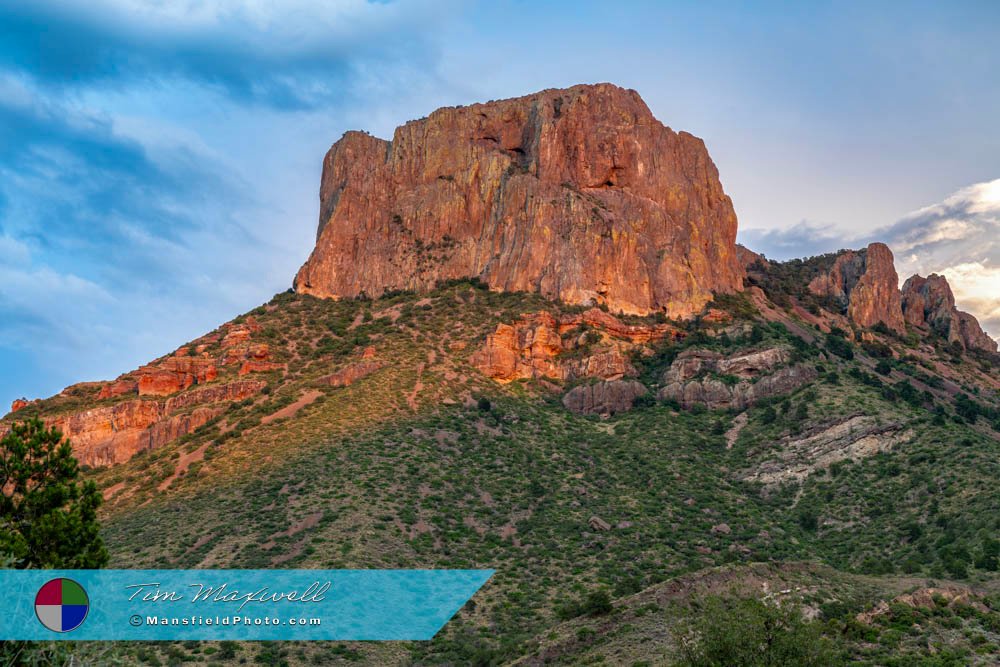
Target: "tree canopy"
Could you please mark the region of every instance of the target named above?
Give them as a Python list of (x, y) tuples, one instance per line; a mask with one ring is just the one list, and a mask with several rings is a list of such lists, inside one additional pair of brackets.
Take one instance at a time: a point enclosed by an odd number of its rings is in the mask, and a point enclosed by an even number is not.
[(69, 441), (55, 428), (47, 428), (37, 418), (15, 424), (0, 442), (0, 553), (7, 555), (16, 568), (41, 568), (88, 569), (104, 567), (108, 560), (108, 554), (101, 539), (96, 514), (102, 498), (93, 482), (79, 482), (79, 465), (72, 454)]

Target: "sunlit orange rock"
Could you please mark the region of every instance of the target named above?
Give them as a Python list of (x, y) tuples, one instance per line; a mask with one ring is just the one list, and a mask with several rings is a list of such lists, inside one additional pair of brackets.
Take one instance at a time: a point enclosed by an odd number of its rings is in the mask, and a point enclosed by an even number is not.
[(102, 387), (98, 395), (98, 399), (106, 399), (128, 394), (138, 394), (138, 381), (127, 379), (122, 379), (114, 382), (109, 382)]
[(830, 271), (815, 278), (809, 283), (809, 289), (815, 294), (829, 297), (846, 309), (846, 315), (853, 322), (862, 327), (871, 327), (880, 322), (898, 333), (906, 332), (898, 281), (891, 250), (884, 243), (872, 243), (865, 249), (857, 251), (849, 250), (842, 253), (837, 257)]
[(606, 304), (612, 311), (639, 314), (662, 312), (678, 318), (697, 314), (713, 294), (742, 289), (743, 272), (735, 253), (736, 216), (702, 140), (684, 132), (677, 133), (656, 120), (637, 93), (605, 83), (545, 91), (514, 99), (437, 110), (427, 117), (398, 127), (391, 142), (359, 132), (348, 132), (330, 149), (323, 163), (320, 221), (315, 249), (294, 280), (297, 291), (323, 297), (377, 296), (394, 289), (428, 290), (442, 279), (477, 277), (496, 290), (536, 292), (572, 304)]
[[(645, 325), (627, 325), (614, 316), (597, 309), (591, 309), (582, 314), (566, 315), (558, 318), (545, 311), (524, 316), (512, 324), (501, 323), (487, 337), (486, 342), (471, 356), (471, 362), (484, 374), (500, 382), (509, 382), (520, 379), (541, 378), (564, 380), (585, 377), (613, 380), (635, 374), (635, 369), (629, 359), (629, 352), (639, 345), (668, 337), (677, 338), (682, 333), (668, 324)], [(575, 350), (580, 354), (568, 355), (564, 354)]]

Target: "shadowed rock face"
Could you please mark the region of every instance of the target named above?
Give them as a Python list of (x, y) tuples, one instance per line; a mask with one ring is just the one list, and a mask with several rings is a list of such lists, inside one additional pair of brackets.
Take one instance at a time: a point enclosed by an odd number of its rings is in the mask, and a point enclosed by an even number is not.
[(788, 393), (816, 379), (817, 373), (814, 367), (802, 364), (785, 366), (792, 358), (785, 348), (772, 348), (728, 357), (707, 350), (693, 349), (683, 352), (664, 373), (661, 379), (662, 387), (658, 393), (660, 399), (676, 400), (682, 407), (688, 408), (700, 404), (712, 409), (732, 409), (741, 410), (763, 399)]
[(609, 416), (630, 410), (633, 406), (635, 399), (649, 392), (642, 383), (635, 380), (611, 380), (585, 385), (581, 385), (569, 391), (562, 399), (563, 405), (569, 410), (577, 414), (593, 414), (605, 416)]
[(810, 282), (809, 289), (815, 294), (831, 297), (845, 308), (849, 319), (860, 326), (869, 327), (881, 322), (894, 331), (905, 332), (905, 328), (897, 275), (891, 250), (884, 243), (873, 243), (861, 251), (846, 251), (839, 255), (829, 273), (817, 277)]
[(377, 296), (395, 289), (426, 290), (442, 279), (477, 277), (496, 290), (536, 292), (574, 304), (606, 303), (611, 310), (640, 315), (660, 311), (683, 318), (701, 310), (713, 292), (741, 290), (743, 273), (735, 251), (736, 216), (702, 140), (683, 132), (678, 134), (655, 119), (637, 93), (604, 83), (545, 91), (515, 99), (444, 109), (398, 128), (391, 143), (359, 132), (349, 132), (329, 150), (323, 165), (320, 221), (316, 247), (295, 279), (295, 290), (323, 297)]
[(953, 294), (949, 284), (944, 276), (932, 274), (925, 278), (918, 275), (911, 276), (902, 287), (902, 305), (906, 321), (914, 326), (931, 329), (951, 342), (959, 342), (965, 347), (997, 352), (997, 344), (983, 331), (975, 317), (956, 308)]

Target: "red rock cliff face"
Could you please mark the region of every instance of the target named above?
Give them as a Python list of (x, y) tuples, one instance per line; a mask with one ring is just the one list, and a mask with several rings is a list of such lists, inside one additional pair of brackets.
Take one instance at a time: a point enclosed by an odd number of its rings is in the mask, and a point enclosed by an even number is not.
[[(267, 385), (261, 380), (241, 380), (225, 384), (205, 387), (167, 399), (136, 398), (111, 405), (98, 407), (71, 414), (42, 418), (46, 425), (57, 428), (71, 441), (74, 455), (81, 463), (92, 466), (110, 465), (126, 461), (138, 452), (155, 448), (179, 438), (225, 412), (229, 402), (240, 400), (256, 395)], [(0, 424), (0, 436), (9, 429), (9, 424)]]
[(736, 216), (702, 140), (686, 133), (676, 133), (656, 120), (637, 93), (606, 84), (543, 91), (526, 97), (435, 111), (429, 117), (398, 127), (391, 142), (350, 131), (332, 147), (324, 160), (317, 245), (294, 281), (297, 291), (325, 297), (377, 296), (394, 289), (426, 290), (442, 279), (477, 277), (499, 291), (533, 291), (574, 304), (605, 303), (613, 310), (637, 315), (660, 311), (682, 318), (700, 310), (714, 291), (731, 292), (742, 288), (742, 270), (735, 253)]
[(617, 380), (637, 372), (629, 360), (629, 353), (647, 343), (667, 338), (678, 339), (683, 333), (668, 324), (643, 326), (629, 325), (598, 309), (592, 309), (580, 314), (557, 317), (547, 312), (527, 314), (512, 324), (499, 324), (470, 359), (473, 365), (488, 376), (502, 383), (531, 378), (544, 378), (556, 380), (571, 380), (585, 377)]
[(883, 243), (874, 243), (860, 251), (847, 251), (838, 256), (828, 274), (819, 276), (810, 282), (809, 288), (813, 293), (831, 297), (846, 307), (847, 317), (861, 327), (872, 327), (880, 321), (895, 332), (906, 332), (897, 275), (891, 250)]
[[(220, 333), (209, 334), (195, 341), (194, 350), (185, 345), (169, 355), (121, 376), (113, 382), (82, 383), (66, 388), (59, 396), (70, 395), (98, 405), (90, 408), (61, 414), (43, 410), (40, 416), (47, 425), (56, 427), (71, 441), (74, 454), (82, 463), (93, 466), (111, 465), (126, 461), (138, 452), (162, 446), (194, 430), (223, 414), (230, 404), (255, 396), (267, 386), (267, 381), (243, 377), (251, 373), (284, 370), (285, 364), (272, 361), (270, 346), (251, 339), (260, 329), (251, 316), (241, 324), (227, 323)], [(13, 406), (14, 410), (23, 409), (34, 403), (19, 399)], [(0, 423), (0, 437), (9, 430), (9, 422)], [(109, 405), (100, 401), (117, 401)]]
[(945, 277), (932, 273), (927, 278), (917, 275), (910, 277), (902, 287), (902, 305), (906, 321), (917, 327), (931, 329), (951, 342), (957, 341), (967, 348), (973, 348), (996, 352), (998, 348), (997, 344), (983, 331), (975, 317), (956, 308), (953, 293)]

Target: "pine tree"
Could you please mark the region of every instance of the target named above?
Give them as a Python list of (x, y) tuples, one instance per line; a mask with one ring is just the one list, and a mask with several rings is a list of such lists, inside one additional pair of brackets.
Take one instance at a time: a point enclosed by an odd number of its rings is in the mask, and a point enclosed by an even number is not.
[(96, 514), (102, 498), (93, 482), (78, 483), (79, 467), (68, 442), (57, 429), (47, 429), (38, 418), (15, 424), (0, 442), (0, 553), (7, 555), (17, 568), (45, 568), (90, 569), (103, 567), (108, 562), (108, 554), (101, 539)]

